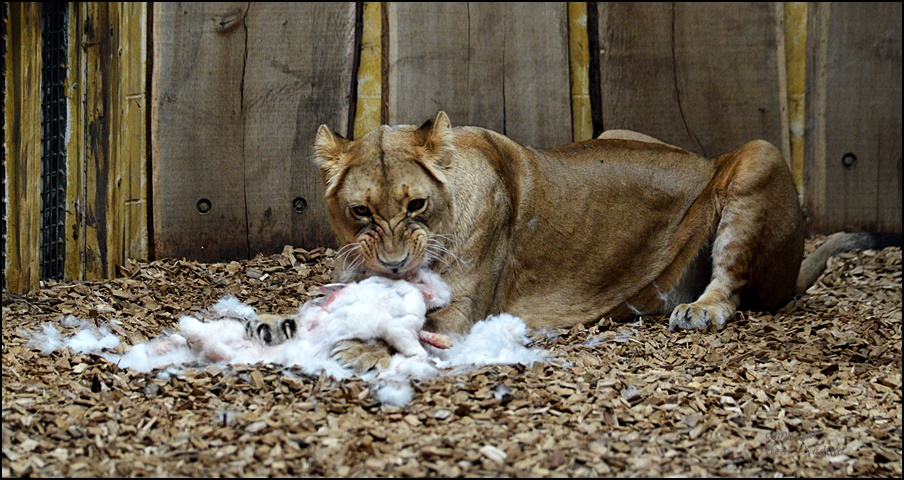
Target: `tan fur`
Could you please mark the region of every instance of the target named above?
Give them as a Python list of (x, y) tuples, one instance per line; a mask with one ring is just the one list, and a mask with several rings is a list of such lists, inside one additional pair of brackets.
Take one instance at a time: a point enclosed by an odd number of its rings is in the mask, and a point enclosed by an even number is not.
[[(711, 161), (633, 131), (606, 132), (598, 139), (547, 150), (525, 147), (498, 133), (475, 127), (453, 127), (442, 111), (424, 126), (384, 126), (355, 141), (347, 141), (321, 126), (316, 139), (316, 157), (327, 191), (325, 198), (331, 224), (343, 244), (340, 267), (346, 280), (371, 274), (398, 275), (427, 263), (441, 274), (452, 290), (452, 305), (429, 315), (426, 330), (460, 334), (491, 314), (505, 312), (522, 317), (531, 328), (560, 327), (595, 321), (602, 317), (629, 318), (637, 314), (670, 314), (670, 328), (702, 328), (727, 321), (742, 303), (765, 310), (780, 307), (793, 296), (803, 253), (804, 221), (789, 170), (777, 149), (765, 141), (754, 141)], [(375, 363), (374, 345), (343, 345), (336, 355), (352, 367)], [(410, 212), (413, 200), (424, 200), (425, 206), (420, 212)], [(354, 207), (365, 207), (370, 216), (355, 214)]]

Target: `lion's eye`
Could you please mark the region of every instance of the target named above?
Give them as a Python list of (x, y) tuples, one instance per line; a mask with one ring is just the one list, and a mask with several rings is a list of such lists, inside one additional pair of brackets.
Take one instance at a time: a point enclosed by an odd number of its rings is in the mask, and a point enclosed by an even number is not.
[(415, 199), (409, 201), (407, 205), (407, 211), (412, 214), (417, 213), (425, 208), (426, 204), (426, 199), (421, 198)]
[(351, 208), (352, 212), (355, 216), (363, 218), (368, 218), (372, 216), (370, 209), (364, 205), (356, 205)]

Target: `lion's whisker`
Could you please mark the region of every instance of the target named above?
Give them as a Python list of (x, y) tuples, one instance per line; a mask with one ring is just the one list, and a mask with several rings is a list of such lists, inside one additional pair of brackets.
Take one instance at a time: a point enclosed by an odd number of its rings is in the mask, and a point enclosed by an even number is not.
[(353, 271), (359, 267), (364, 261), (364, 259), (360, 252), (362, 246), (361, 246), (360, 242), (354, 242), (346, 245), (339, 249), (337, 253), (336, 259), (339, 263), (342, 270), (347, 271)]
[(348, 259), (349, 255), (353, 254), (357, 255), (361, 247), (360, 243), (353, 243), (344, 246), (338, 250), (336, 257), (344, 261)]
[(451, 266), (449, 262), (442, 256), (436, 253), (431, 251), (425, 252), (425, 257), (426, 263), (430, 263), (435, 260), (436, 260), (442, 263), (447, 267)]
[(337, 251), (337, 257), (347, 255), (351, 252), (360, 249), (361, 245), (359, 241), (358, 242), (346, 244)]
[[(431, 259), (429, 260), (438, 260), (448, 267), (451, 267), (452, 263), (457, 262), (461, 260), (442, 243), (431, 239), (433, 241), (428, 241), (425, 250), (425, 255)], [(448, 261), (446, 257), (451, 257), (452, 262)]]

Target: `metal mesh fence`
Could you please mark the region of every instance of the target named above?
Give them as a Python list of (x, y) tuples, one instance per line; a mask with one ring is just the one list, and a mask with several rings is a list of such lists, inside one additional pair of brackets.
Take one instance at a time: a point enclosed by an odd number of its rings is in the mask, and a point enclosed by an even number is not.
[(41, 279), (62, 279), (64, 271), (65, 253), (66, 175), (66, 149), (67, 105), (65, 88), (67, 53), (68, 2), (44, 2), (42, 17), (42, 159), (41, 254)]

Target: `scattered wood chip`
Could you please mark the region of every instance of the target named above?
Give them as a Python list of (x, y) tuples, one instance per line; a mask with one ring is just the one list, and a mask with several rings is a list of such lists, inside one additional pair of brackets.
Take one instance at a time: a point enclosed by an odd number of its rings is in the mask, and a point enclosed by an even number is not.
[[(81, 328), (63, 321), (68, 314), (97, 326), (109, 325), (126, 347), (175, 329), (180, 315), (205, 310), (228, 293), (264, 313), (291, 313), (332, 279), (334, 250), (285, 247), (279, 254), (209, 265), (185, 260), (129, 261), (119, 269), (121, 278), (95, 282), (46, 282), (45, 287), (25, 295), (2, 293), (2, 477), (247, 477), (457, 476), (478, 477), (704, 477), (901, 477), (902, 298), (901, 249), (846, 253), (830, 260), (827, 272), (809, 291), (778, 312), (739, 312), (724, 327), (706, 332), (669, 332), (667, 318), (646, 316), (625, 324), (605, 319), (591, 325), (531, 332), (535, 346), (551, 351), (552, 362), (532, 365), (494, 365), (414, 382), (414, 400), (404, 409), (379, 404), (371, 384), (357, 378), (337, 380), (325, 375), (310, 377), (293, 368), (259, 365), (142, 373), (121, 369), (98, 356), (66, 351), (45, 354), (29, 346), (29, 334), (50, 323), (66, 336)], [(811, 251), (824, 237), (807, 240)]]

